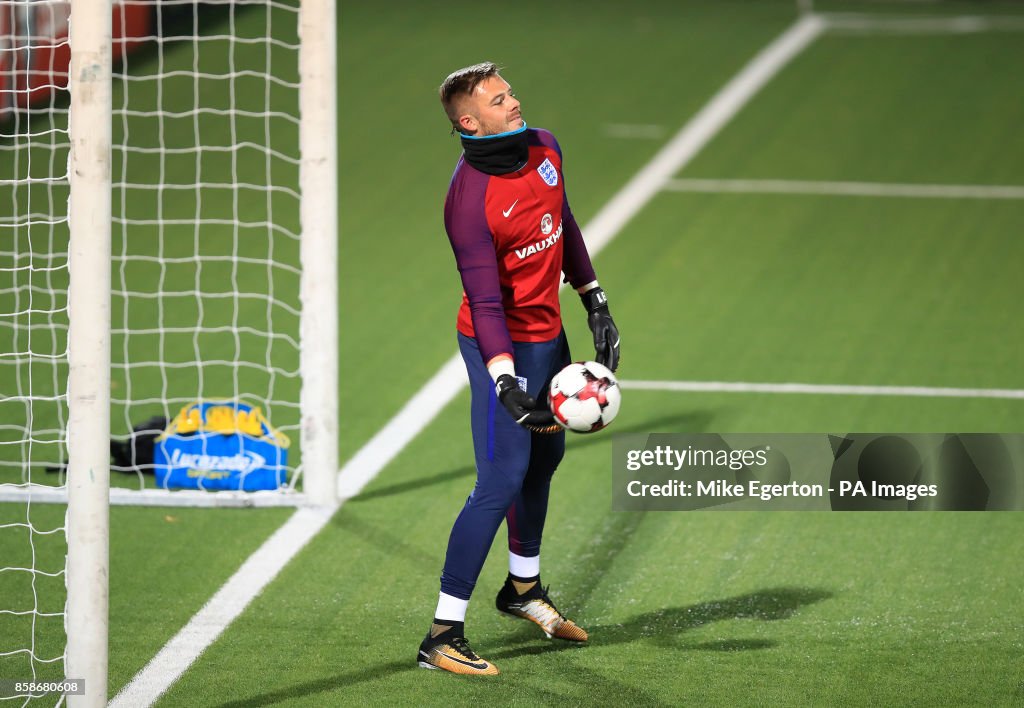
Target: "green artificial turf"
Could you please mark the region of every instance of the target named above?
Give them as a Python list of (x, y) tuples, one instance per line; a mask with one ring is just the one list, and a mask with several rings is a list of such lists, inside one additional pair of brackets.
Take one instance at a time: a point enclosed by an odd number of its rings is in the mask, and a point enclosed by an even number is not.
[[(293, 512), (286, 509), (261, 509), (238, 513), (234, 510), (129, 507), (113, 506), (110, 511), (109, 684), (111, 697), (157, 653), (279, 525)], [(4, 610), (61, 613), (65, 612), (64, 543), (65, 506), (36, 504), (30, 506), (0, 503), (0, 548), (4, 549), (0, 567), (25, 569), (0, 572), (0, 594)], [(0, 653), (32, 648), (36, 659), (51, 660), (62, 656), (64, 648), (64, 618), (24, 614), (19, 616), (0, 614)], [(64, 676), (62, 662), (41, 663), (23, 653), (0, 658), (0, 679), (58, 680)], [(39, 699), (31, 705), (53, 705), (53, 700)]]
[[(504, 529), (500, 529), (466, 624), (475, 649), (503, 670), (495, 679), (474, 680), (415, 669), (413, 654), (432, 616), (448, 532), (475, 479), (464, 391), (357, 498), (352, 499), (161, 699), (166, 706), (548, 704), (613, 705), (1014, 705), (1023, 700), (1021, 595), (1024, 515), (1001, 513), (610, 512), (611, 435), (617, 432), (1020, 432), (1023, 400), (669, 392), (626, 389), (620, 418), (605, 434), (569, 437), (567, 455), (554, 479), (544, 549), (544, 578), (557, 604), (593, 635), (588, 647), (545, 640), (532, 626), (498, 616), (490, 600), (505, 575)], [(435, 87), (454, 68), (487, 58), (503, 63), (530, 125), (553, 129), (563, 145), (569, 197), (582, 226), (751, 58), (794, 21), (793, 2), (738, 2), (542, 3), (529, 0), (504, 13), (410, 2), (339, 6), (341, 455), (346, 460), (455, 352), (454, 321), (461, 291), (441, 219), (442, 200), (459, 151), (437, 102)], [(660, 192), (594, 261), (623, 335), (622, 379), (1024, 388), (1020, 365), (1024, 202), (1005, 201)], [(678, 176), (683, 178), (829, 180), (955, 184), (1024, 184), (1019, 32), (954, 35), (824, 35), (774, 78)], [(289, 514), (285, 511), (114, 509), (112, 517), (111, 694), (117, 691)], [(1009, 4), (827, 2), (825, 10), (954, 14), (1013, 11)], [(0, 530), (1, 567), (31, 562), (28, 531), (21, 526)], [(64, 634), (59, 619), (42, 622), (15, 643), (59, 654)], [(562, 300), (575, 357), (588, 357), (588, 332), (575, 294)], [(60, 570), (64, 551), (60, 536), (35, 537), (35, 567)], [(0, 573), (0, 595), (20, 607), (34, 597), (17, 573)], [(232, 361), (239, 346), (231, 336), (212, 336), (201, 357)], [(610, 138), (610, 124), (654, 125), (661, 138)], [(43, 530), (62, 526), (63, 508), (32, 505), (32, 523)], [(41, 581), (46, 607), (61, 605), (60, 582)], [(203, 237), (210, 249), (235, 247), (231, 230)], [(255, 286), (265, 271), (239, 266), (239, 285)], [(182, 361), (195, 356), (191, 339), (164, 352)], [(194, 390), (198, 375), (185, 371), (167, 386)], [(0, 505), (3, 520), (25, 519), (25, 506)], [(298, 387), (283, 375), (272, 383), (286, 400)], [(274, 352), (273, 364), (289, 368), (295, 352)], [(230, 209), (209, 192), (201, 199), (211, 210)], [(294, 241), (281, 237), (282, 258), (294, 256)], [(0, 677), (22, 669), (0, 658)], [(157, 276), (137, 261), (140, 283)], [(191, 288), (195, 273), (174, 274)], [(295, 320), (273, 317), (287, 331)]]
[[(625, 705), (782, 703), (927, 705), (946, 702), (986, 705), (1011, 703), (1019, 682), (1020, 614), (1014, 614), (1021, 581), (1019, 514), (743, 513), (611, 513), (607, 479), (608, 439), (576, 438), (555, 478), (543, 557), (544, 577), (560, 607), (592, 633), (587, 647), (547, 640), (531, 625), (498, 615), (491, 601), (505, 574), (504, 529), (500, 530), (467, 618), (467, 632), (478, 652), (504, 672), (493, 680), (458, 677), (415, 669), (412, 655), (431, 619), (446, 533), (474, 477), (462, 461), (471, 453), (458, 414), (463, 398), (408, 449), (360, 498), (352, 501), (166, 697), (160, 705), (358, 705), (362, 704), (439, 705), (455, 702)], [(672, 430), (717, 430), (715, 414), (691, 409), (665, 426)], [(287, 649), (266, 652), (267, 636), (288, 635)], [(239, 675), (228, 670), (243, 655), (250, 669)], [(439, 437), (454, 441), (447, 450), (431, 442)]]

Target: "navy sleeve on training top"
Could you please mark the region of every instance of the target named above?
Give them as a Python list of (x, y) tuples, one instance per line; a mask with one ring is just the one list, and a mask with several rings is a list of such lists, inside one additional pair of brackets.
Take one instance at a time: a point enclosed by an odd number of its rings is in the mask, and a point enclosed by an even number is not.
[(505, 320), (497, 261), (493, 238), (485, 213), (485, 199), (489, 176), (467, 168), (461, 159), (456, 168), (445, 204), (444, 215), (445, 227), (453, 250), (465, 293), (469, 302), (475, 336), (485, 364), (500, 354), (513, 355), (513, 345)]

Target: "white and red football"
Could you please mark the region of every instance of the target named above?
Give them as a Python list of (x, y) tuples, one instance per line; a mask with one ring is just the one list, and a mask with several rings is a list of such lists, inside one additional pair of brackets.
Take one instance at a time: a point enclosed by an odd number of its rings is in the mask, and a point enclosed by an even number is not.
[(569, 364), (552, 379), (548, 394), (548, 403), (556, 421), (565, 429), (580, 433), (591, 433), (602, 429), (611, 423), (617, 415), (621, 401), (621, 392), (615, 375), (606, 367), (596, 362), (588, 361)]

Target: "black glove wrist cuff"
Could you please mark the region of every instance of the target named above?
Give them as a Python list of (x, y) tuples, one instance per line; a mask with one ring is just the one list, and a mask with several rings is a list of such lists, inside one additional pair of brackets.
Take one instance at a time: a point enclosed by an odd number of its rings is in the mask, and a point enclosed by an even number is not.
[(518, 382), (515, 377), (508, 374), (501, 374), (496, 381), (495, 391), (499, 401), (503, 403), (503, 397), (511, 390), (519, 390)]
[(581, 300), (587, 312), (589, 313), (601, 308), (607, 309), (607, 297), (604, 291), (601, 287), (596, 287), (580, 294)]

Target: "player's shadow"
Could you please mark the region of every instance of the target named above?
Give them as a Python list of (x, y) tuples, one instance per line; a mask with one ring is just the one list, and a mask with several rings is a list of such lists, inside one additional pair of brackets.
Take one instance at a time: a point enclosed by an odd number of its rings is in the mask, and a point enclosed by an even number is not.
[(587, 447), (598, 444), (612, 442), (608, 434), (640, 434), (660, 432), (684, 433), (697, 433), (707, 431), (715, 417), (711, 410), (688, 410), (687, 411), (631, 422), (627, 425), (615, 424), (595, 434), (567, 435), (567, 451)]
[(346, 542), (353, 539), (358, 543), (374, 547), (389, 555), (403, 559), (407, 566), (413, 569), (409, 572), (421, 572), (428, 576), (437, 572), (438, 559), (424, 553), (410, 537), (385, 524), (377, 524), (363, 519), (357, 514), (343, 512), (334, 515), (330, 523), (335, 529), (339, 530)]
[(470, 465), (406, 481), (379, 487), (368, 492), (361, 493), (346, 503), (359, 503), (371, 500), (388, 497), (420, 490), (429, 487), (445, 483), (456, 479), (473, 477), (476, 472), (475, 466)]
[[(614, 645), (643, 640), (677, 649), (700, 651), (738, 651), (770, 648), (775, 642), (763, 640), (725, 640), (685, 644), (678, 641), (678, 635), (711, 622), (739, 618), (778, 620), (792, 615), (799, 607), (832, 597), (830, 592), (800, 588), (779, 588), (687, 607), (666, 609), (638, 615), (621, 624), (587, 626), (594, 637), (592, 645)], [(246, 706), (267, 706), (296, 699), (333, 693), (385, 676), (418, 669), (414, 661), (405, 659), (369, 667), (363, 667), (242, 699), (221, 704), (221, 708), (242, 708)], [(520, 620), (509, 619), (518, 626), (514, 633), (487, 655), (495, 659), (581, 648), (579, 644), (539, 639), (537, 628)], [(588, 553), (599, 553), (605, 563), (611, 563), (625, 547), (646, 515), (627, 514), (610, 514), (593, 548), (583, 549)], [(668, 430), (675, 432), (701, 432), (708, 428), (714, 417), (709, 411), (685, 411), (677, 414), (642, 420), (613, 429), (618, 433), (640, 433)], [(358, 502), (412, 492), (475, 474), (475, 466), (465, 466), (424, 477), (384, 486), (359, 495), (348, 503)], [(596, 586), (581, 580), (580, 588), (572, 597), (577, 607), (586, 605)], [(606, 435), (571, 437), (571, 448), (585, 447), (607, 441)]]
[[(410, 656), (409, 660), (392, 662), (371, 667), (365, 667), (317, 679), (261, 694), (219, 704), (219, 708), (244, 708), (273, 705), (278, 703), (335, 692), (371, 680), (378, 679), (383, 676), (394, 676), (397, 672), (419, 670), (418, 666), (412, 661)], [(326, 705), (339, 704), (325, 697), (322, 704)]]
[[(803, 607), (831, 598), (833, 593), (820, 589), (793, 587), (781, 587), (761, 590), (743, 595), (681, 607), (672, 607), (639, 614), (619, 624), (587, 625), (592, 637), (589, 646), (610, 646), (642, 641), (673, 650), (727, 652), (759, 650), (774, 647), (777, 642), (761, 639), (737, 639), (686, 643), (683, 634), (714, 622), (738, 619), (749, 619), (763, 621), (781, 621), (792, 616)], [(265, 693), (219, 704), (221, 708), (243, 708), (251, 706), (268, 706), (287, 701), (336, 692), (385, 676), (394, 677), (397, 673), (419, 670), (410, 657), (370, 667), (365, 666)], [(497, 661), (506, 658), (582, 649), (585, 645), (562, 641), (542, 639), (536, 627), (521, 620), (509, 618), (519, 627), (513, 635), (486, 653), (487, 658)]]
[[(687, 632), (715, 622), (738, 619), (750, 619), (770, 622), (784, 620), (792, 616), (803, 607), (831, 598), (834, 594), (822, 589), (791, 587), (781, 587), (761, 590), (727, 599), (704, 602), (695, 605), (665, 608), (637, 615), (621, 623), (586, 626), (594, 639), (588, 643), (595, 646), (617, 645), (641, 640), (650, 642), (659, 647), (693, 651), (744, 651), (766, 649), (776, 645), (775, 641), (759, 639), (737, 639), (717, 641), (687, 642), (684, 636)], [(571, 643), (551, 641), (537, 642), (538, 628), (519, 620), (520, 627), (504, 642), (504, 648), (488, 652), (488, 658), (496, 660), (513, 657), (574, 649), (581, 645)]]
[[(714, 417), (710, 411), (687, 411), (681, 413), (633, 422), (627, 426), (619, 426), (607, 429), (614, 434), (625, 433), (646, 433), (658, 431), (669, 431), (679, 433), (690, 433), (706, 431)], [(358, 503), (413, 492), (459, 479), (472, 477), (476, 470), (474, 465), (468, 465), (430, 475), (379, 487), (360, 494), (347, 503)], [(611, 441), (607, 433), (582, 436), (572, 435), (567, 438), (567, 447), (569, 451)]]

